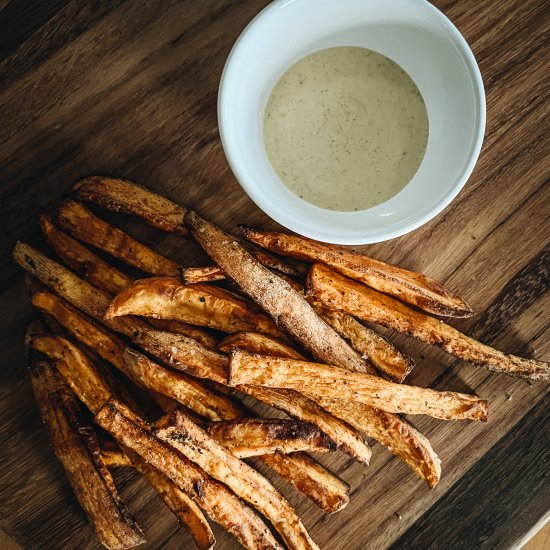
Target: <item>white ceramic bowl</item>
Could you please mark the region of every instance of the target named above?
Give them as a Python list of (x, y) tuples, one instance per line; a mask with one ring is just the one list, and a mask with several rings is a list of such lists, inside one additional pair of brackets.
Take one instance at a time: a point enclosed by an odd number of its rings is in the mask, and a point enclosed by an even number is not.
[[(226, 156), (236, 177), (245, 191), (260, 209), (282, 225), (300, 234), (322, 241), (343, 244), (363, 244), (382, 241), (410, 232), (439, 214), (457, 195), (472, 172), (480, 151), (485, 127), (485, 97), (481, 75), (473, 55), (461, 34), (443, 14), (425, 0), (277, 0), (258, 14), (243, 32), (230, 53), (221, 79), (218, 103), (219, 130)], [(316, 207), (300, 199), (282, 183), (270, 164), (263, 144), (263, 114), (272, 89), (281, 75), (298, 60), (311, 53), (325, 48), (344, 45), (365, 47), (383, 54), (396, 62), (413, 78), (424, 99), (429, 117), (429, 139), (423, 162), (409, 184), (398, 194), (383, 204), (359, 212), (335, 212)]]

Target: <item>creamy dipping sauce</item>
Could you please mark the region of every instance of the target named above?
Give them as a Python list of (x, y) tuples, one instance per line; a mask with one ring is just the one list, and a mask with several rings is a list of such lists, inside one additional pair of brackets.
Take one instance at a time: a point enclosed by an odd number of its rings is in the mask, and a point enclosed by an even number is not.
[(268, 101), (263, 122), (265, 148), (274, 170), (289, 189), (306, 201), (322, 208), (338, 211), (352, 211), (363, 210), (385, 202), (404, 188), (416, 173), (425, 153), (428, 137), (428, 117), (423, 99), (415, 83), (399, 65), (379, 53), (360, 47), (335, 47), (316, 52), (298, 61), (277, 82)]

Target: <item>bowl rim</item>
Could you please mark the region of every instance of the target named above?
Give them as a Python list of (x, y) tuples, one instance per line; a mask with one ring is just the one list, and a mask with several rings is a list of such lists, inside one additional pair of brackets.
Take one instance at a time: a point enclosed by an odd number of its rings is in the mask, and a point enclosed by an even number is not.
[(486, 127), (486, 97), (481, 72), (470, 46), (457, 28), (446, 15), (427, 0), (405, 0), (410, 3), (421, 4), (440, 20), (466, 64), (468, 74), (471, 80), (476, 107), (476, 120), (474, 126), (476, 131), (462, 170), (442, 198), (427, 211), (411, 220), (404, 221), (396, 228), (380, 228), (376, 235), (370, 236), (361, 233), (360, 226), (352, 233), (349, 229), (345, 234), (330, 232), (330, 228), (312, 232), (298, 229), (292, 218), (286, 218), (282, 212), (275, 208), (256, 192), (256, 185), (251, 182), (233, 155), (234, 145), (228, 137), (224, 117), (226, 96), (225, 92), (230, 78), (235, 57), (239, 53), (240, 45), (252, 27), (260, 20), (268, 17), (271, 12), (299, 0), (275, 0), (258, 12), (245, 27), (235, 42), (228, 56), (223, 69), (218, 90), (217, 109), (218, 128), (224, 153), (231, 169), (240, 186), (259, 209), (280, 225), (296, 233), (310, 238), (335, 244), (350, 245), (358, 245), (382, 242), (402, 236), (413, 231), (439, 215), (456, 197), (466, 184), (475, 167), (481, 151)]

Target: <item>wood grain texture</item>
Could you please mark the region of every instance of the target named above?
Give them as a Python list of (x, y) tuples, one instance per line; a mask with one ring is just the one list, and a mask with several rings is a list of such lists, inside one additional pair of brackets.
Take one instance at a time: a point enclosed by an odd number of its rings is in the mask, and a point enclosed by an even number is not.
[[(0, 15), (0, 211), (3, 224), (0, 236), (0, 442), (0, 527), (24, 548), (98, 548), (98, 543), (49, 447), (33, 400), (24, 360), (23, 328), (34, 314), (26, 301), (21, 272), (9, 257), (16, 238), (43, 246), (34, 211), (51, 209), (78, 178), (96, 173), (134, 179), (194, 208), (227, 230), (241, 222), (269, 229), (279, 228), (256, 208), (238, 186), (223, 155), (216, 122), (217, 87), (226, 56), (243, 27), (268, 2), (264, 0), (150, 0), (95, 0), (51, 2), (28, 0), (8, 3)], [(479, 314), (473, 318), (453, 321), (453, 325), (506, 352), (548, 360), (548, 288), (550, 199), (547, 101), (550, 85), (545, 40), (548, 33), (548, 12), (545, 0), (496, 0), (492, 2), (438, 0), (434, 3), (456, 24), (470, 44), (479, 63), (487, 92), (487, 129), (483, 150), (473, 175), (456, 200), (442, 214), (410, 235), (364, 248), (371, 256), (428, 274), (465, 298)], [(431, 492), (404, 465), (376, 444), (368, 469), (339, 454), (320, 458), (352, 486), (351, 503), (338, 514), (327, 516), (272, 475), (275, 484), (287, 496), (320, 546), (331, 550), (381, 548), (409, 540), (409, 547), (449, 548), (449, 540), (441, 527), (452, 524), (455, 535), (466, 533), (469, 541), (482, 541), (485, 548), (512, 548), (550, 508), (547, 484), (542, 478), (547, 387), (493, 374), (453, 359), (440, 351), (385, 330), (390, 339), (418, 361), (409, 383), (477, 394), (490, 400), (490, 419), (486, 425), (414, 417), (413, 424), (429, 437), (442, 460), (442, 482)], [(189, 548), (191, 540), (145, 483), (132, 473), (121, 471), (115, 478), (126, 501), (147, 534), (149, 548)], [(101, 215), (183, 265), (207, 265), (198, 245), (152, 229), (129, 217)], [(215, 527), (219, 549), (237, 548), (235, 541)], [(467, 491), (477, 495), (475, 506), (469, 505)]]

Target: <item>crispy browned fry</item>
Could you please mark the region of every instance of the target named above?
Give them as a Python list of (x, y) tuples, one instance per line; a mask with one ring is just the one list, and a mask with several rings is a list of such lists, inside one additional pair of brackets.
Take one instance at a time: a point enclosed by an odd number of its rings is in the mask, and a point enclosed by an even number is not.
[(402, 300), (435, 314), (457, 317), (467, 317), (474, 313), (469, 305), (435, 281), (419, 273), (413, 272), (375, 260), (342, 247), (319, 242), (303, 237), (275, 232), (258, 231), (244, 227), (244, 233), (249, 240), (271, 251), (312, 262), (321, 262), (348, 276), (360, 281), (382, 292), (393, 295)]
[(215, 349), (217, 345), (216, 339), (210, 334), (207, 331), (190, 324), (179, 321), (166, 319), (160, 319), (148, 318), (147, 321), (149, 325), (158, 330), (167, 332), (171, 332), (175, 334), (180, 334), (194, 339), (207, 348)]
[[(185, 219), (197, 240), (220, 267), (251, 297), (281, 325), (310, 351), (318, 360), (353, 371), (373, 373), (373, 367), (365, 362), (360, 357), (336, 332), (317, 316), (315, 312), (300, 293), (258, 263), (240, 247), (232, 242), (225, 233), (201, 218), (195, 212), (189, 212)], [(385, 433), (383, 443), (390, 449), (402, 449), (404, 445), (410, 444), (409, 425), (399, 417), (372, 408), (364, 420), (371, 428), (364, 431), (373, 438)], [(421, 461), (426, 457), (436, 456), (429, 445), (422, 454), (411, 449), (411, 454)], [(437, 475), (439, 465), (433, 464), (430, 477)], [(415, 444), (419, 446), (425, 445), (425, 441), (418, 440)], [(415, 472), (422, 472), (426, 469), (419, 465)], [(409, 458), (401, 454), (401, 458)]]
[(81, 275), (92, 284), (110, 293), (115, 294), (128, 286), (132, 283), (132, 278), (111, 266), (101, 258), (92, 252), (78, 241), (56, 227), (49, 216), (41, 214), (39, 219), (42, 231), (48, 243), (61, 259), (72, 269)]
[(261, 460), (271, 469), (277, 473), (294, 487), (314, 500), (327, 513), (334, 513), (344, 508), (349, 502), (349, 485), (333, 474), (306, 453), (299, 452), (288, 455), (276, 454), (264, 455)]
[(148, 352), (178, 370), (184, 370), (195, 376), (209, 378), (226, 384), (227, 378), (227, 358), (203, 346), (195, 340), (184, 336), (155, 330), (139, 319), (131, 317), (124, 317), (105, 320), (104, 313), (107, 309), (111, 300), (108, 294), (94, 287), (32, 247), (18, 242), (13, 253), (15, 261), (24, 269), (33, 275), (67, 301), (100, 322), (104, 322), (110, 328), (127, 336)]
[(353, 317), (341, 311), (332, 309), (315, 300), (309, 301), (313, 306), (317, 313), (358, 352), (381, 372), (396, 382), (403, 382), (414, 366), (414, 360), (402, 353), (389, 342), (374, 331), (364, 326)]
[(111, 475), (101, 457), (99, 445), (94, 430), (82, 420), (76, 399), (55, 369), (44, 362), (38, 362), (31, 369), (31, 379), (37, 403), (55, 453), (63, 465), (75, 495), (86, 513), (100, 540), (107, 548), (114, 549), (131, 548), (145, 542), (142, 531), (137, 523), (128, 513), (116, 489)]
[(229, 355), (233, 349), (243, 349), (252, 353), (255, 353), (285, 357), (291, 357), (297, 359), (305, 359), (302, 355), (289, 345), (273, 337), (263, 334), (255, 332), (241, 332), (229, 335), (218, 344), (218, 350)]
[(220, 422), (216, 422), (209, 425), (206, 431), (213, 438), (239, 458), (244, 458), (278, 452), (285, 454), (300, 451), (320, 451), (324, 452), (336, 450), (336, 445), (323, 433), (313, 425), (298, 421), (283, 419), (255, 419), (251, 418)]
[(281, 536), (289, 549), (312, 549), (317, 547), (307, 532), (300, 519), (285, 498), (272, 486), (270, 482), (259, 473), (222, 446), (196, 425), (188, 418), (181, 418), (177, 427), (156, 430), (155, 435), (163, 441), (171, 445), (189, 459), (197, 464), (213, 477), (225, 484), (230, 488), (241, 498), (250, 503), (268, 519)]
[(73, 344), (66, 339), (60, 336), (43, 335), (30, 337), (29, 347), (46, 355), (56, 361), (56, 366), (71, 388), (91, 411), (96, 411), (100, 409), (104, 402), (108, 400), (112, 393), (112, 388), (108, 382), (91, 363), (89, 359)]
[(235, 536), (247, 548), (253, 549), (262, 548), (278, 548), (277, 544), (267, 527), (255, 512), (240, 501), (238, 497), (222, 484), (211, 477), (201, 468), (185, 457), (178, 451), (154, 435), (147, 425), (126, 407), (115, 400), (109, 400), (95, 417), (97, 423), (112, 434), (119, 443), (132, 449), (148, 462), (168, 477), (190, 496), (211, 518)]
[(240, 297), (226, 290), (205, 284), (185, 285), (175, 279), (167, 277), (154, 277), (137, 281), (116, 296), (106, 312), (106, 319), (126, 315), (135, 315), (165, 319), (172, 319), (229, 332), (252, 330), (278, 336), (282, 334), (273, 321), (257, 308)]
[(525, 359), (500, 352), (469, 337), (441, 321), (413, 309), (398, 301), (339, 274), (321, 264), (315, 264), (311, 269), (308, 276), (308, 289), (317, 298), (331, 307), (345, 311), (364, 320), (371, 321), (410, 335), (430, 344), (435, 345), (460, 358), (485, 367), (496, 372), (502, 372), (523, 378), (546, 379), (550, 376), (550, 365), (546, 362)]
[(193, 538), (199, 550), (208, 550), (214, 547), (216, 541), (210, 525), (199, 507), (189, 495), (160, 471), (151, 465), (132, 449), (125, 447), (125, 451), (131, 458), (131, 463), (145, 478), (176, 517), (180, 523), (186, 526)]
[(133, 467), (132, 461), (119, 449), (101, 449), (101, 456), (107, 467), (111, 468), (120, 467)]
[(246, 393), (263, 402), (286, 413), (290, 416), (299, 420), (313, 424), (326, 434), (337, 446), (339, 450), (345, 452), (357, 460), (368, 465), (371, 457), (371, 450), (360, 433), (345, 421), (332, 415), (323, 409), (311, 399), (296, 391), (274, 388), (263, 387), (246, 384), (236, 386), (239, 391)]
[(80, 203), (68, 199), (59, 207), (58, 220), (62, 227), (77, 239), (85, 242), (149, 274), (156, 275), (177, 276), (181, 270), (181, 266), (159, 254), (134, 239), (127, 234), (97, 217)]
[(443, 419), (461, 419), (486, 420), (488, 409), (487, 401), (474, 396), (448, 391), (440, 392), (427, 388), (397, 384), (372, 375), (351, 372), (334, 366), (290, 359), (251, 354), (238, 350), (233, 350), (230, 362), (230, 385), (237, 386), (244, 384), (299, 390), (316, 398), (320, 396), (340, 400), (356, 400), (371, 406), (395, 413), (424, 414)]
[(245, 411), (226, 396), (219, 395), (207, 389), (198, 382), (180, 373), (166, 369), (154, 362), (144, 355), (127, 348), (124, 353), (124, 372), (139, 384), (150, 389), (167, 396), (184, 405), (200, 415), (212, 421), (227, 420), (241, 417)]
[(92, 202), (112, 211), (135, 215), (141, 218), (151, 225), (165, 231), (182, 235), (186, 235), (187, 231), (183, 223), (185, 208), (162, 196), (153, 192), (142, 186), (130, 181), (100, 176), (92, 176), (80, 180), (73, 187), (73, 194), (78, 198), (85, 201)]
[(223, 280), (226, 278), (225, 276), (218, 266), (208, 266), (204, 267), (198, 267), (182, 268), (181, 275), (182, 281), (186, 284), (190, 284), (212, 282)]

